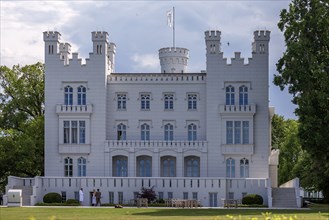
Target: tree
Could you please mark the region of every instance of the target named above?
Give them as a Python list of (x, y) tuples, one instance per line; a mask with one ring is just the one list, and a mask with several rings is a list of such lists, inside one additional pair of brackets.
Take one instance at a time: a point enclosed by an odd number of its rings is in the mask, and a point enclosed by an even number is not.
[(329, 199), (329, 120), (329, 28), (329, 5), (328, 1), (322, 0), (293, 0), (289, 6), (289, 10), (283, 9), (280, 15), (281, 18), (278, 24), (279, 29), (284, 32), (286, 46), (286, 50), (277, 63), (277, 68), (278, 74), (274, 76), (274, 84), (280, 87), (282, 91), (286, 86), (293, 97), (292, 102), (298, 105), (295, 112), (299, 119), (299, 137), (302, 148), (306, 151), (311, 162), (308, 166), (310, 175), (314, 177), (313, 186), (308, 186), (322, 191), (326, 199)]
[(9, 175), (28, 177), (39, 175), (43, 175), (44, 147), (44, 66), (40, 62), (33, 65), (27, 65), (22, 67), (18, 65), (14, 65), (11, 69), (5, 66), (0, 66), (0, 189), (3, 189)]
[(152, 186), (152, 187), (148, 189), (149, 188), (142, 187), (141, 191), (142, 192), (138, 193), (138, 197), (141, 198), (147, 198), (149, 203), (150, 203), (156, 200), (156, 196), (157, 197), (155, 192), (154, 190), (154, 186)]

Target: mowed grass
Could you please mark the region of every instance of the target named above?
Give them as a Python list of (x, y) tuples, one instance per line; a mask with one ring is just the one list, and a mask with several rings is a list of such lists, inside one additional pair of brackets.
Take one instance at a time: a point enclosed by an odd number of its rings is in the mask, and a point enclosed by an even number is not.
[(318, 205), (309, 209), (304, 209), (294, 210), (290, 209), (286, 210), (280, 209), (220, 209), (200, 208), (196, 209), (168, 208), (127, 208), (117, 209), (110, 207), (103, 207), (99, 208), (89, 207), (9, 207), (11, 208), (3, 207), (0, 208), (0, 219), (3, 220), (95, 220), (110, 220), (117, 219), (124, 220), (126, 219), (131, 220), (166, 219), (175, 220), (190, 219), (199, 220), (212, 219), (216, 220), (225, 219), (250, 220), (255, 220), (266, 219), (281, 220), (309, 219), (310, 220), (329, 220), (329, 205)]

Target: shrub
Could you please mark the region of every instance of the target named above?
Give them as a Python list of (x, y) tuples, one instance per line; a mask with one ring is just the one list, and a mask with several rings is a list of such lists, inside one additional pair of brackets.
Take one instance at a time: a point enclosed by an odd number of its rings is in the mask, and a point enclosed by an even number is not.
[(60, 194), (53, 192), (49, 193), (47, 193), (43, 198), (43, 202), (46, 203), (60, 203), (62, 202), (62, 198)]
[(79, 201), (75, 199), (68, 199), (66, 202), (66, 204), (79, 205)]
[(255, 204), (261, 205), (263, 204), (263, 200), (262, 196), (261, 196), (257, 194), (249, 194), (245, 196), (242, 200), (242, 204), (248, 205)]
[(156, 200), (156, 194), (154, 190), (154, 186), (153, 186), (149, 189), (142, 187), (141, 191), (142, 192), (138, 193), (138, 197), (141, 198), (146, 198), (148, 199), (148, 203), (150, 203)]

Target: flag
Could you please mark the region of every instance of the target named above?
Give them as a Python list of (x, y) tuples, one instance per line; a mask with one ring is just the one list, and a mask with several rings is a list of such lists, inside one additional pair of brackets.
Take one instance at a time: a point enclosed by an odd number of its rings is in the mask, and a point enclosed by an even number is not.
[(170, 10), (168, 11), (167, 12), (167, 24), (169, 27), (173, 27), (173, 12), (174, 11)]

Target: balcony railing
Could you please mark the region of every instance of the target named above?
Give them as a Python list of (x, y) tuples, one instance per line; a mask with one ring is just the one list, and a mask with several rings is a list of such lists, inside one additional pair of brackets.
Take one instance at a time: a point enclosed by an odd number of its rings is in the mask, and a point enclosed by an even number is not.
[(231, 113), (237, 113), (241, 114), (242, 113), (255, 114), (256, 112), (256, 105), (254, 104), (251, 104), (247, 105), (219, 105), (219, 112), (220, 114)]
[(107, 148), (207, 148), (209, 142), (205, 141), (173, 141), (153, 140), (148, 141), (136, 140), (107, 140), (105, 144), (106, 149)]
[(93, 109), (91, 104), (85, 105), (63, 105), (59, 104), (57, 105), (56, 106), (56, 112), (57, 114), (64, 113), (87, 113), (91, 114)]

